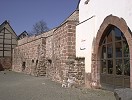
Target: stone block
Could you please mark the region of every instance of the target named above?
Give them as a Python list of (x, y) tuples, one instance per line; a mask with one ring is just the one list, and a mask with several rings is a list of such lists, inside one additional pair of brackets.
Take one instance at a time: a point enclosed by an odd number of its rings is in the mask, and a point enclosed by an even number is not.
[(123, 88), (125, 89), (115, 89), (114, 91), (114, 95), (116, 99), (117, 100), (132, 100), (132, 89), (128, 88)]

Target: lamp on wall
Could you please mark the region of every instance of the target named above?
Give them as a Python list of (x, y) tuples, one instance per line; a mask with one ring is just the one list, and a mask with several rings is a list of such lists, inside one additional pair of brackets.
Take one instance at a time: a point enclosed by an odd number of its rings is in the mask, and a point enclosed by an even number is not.
[(84, 4), (89, 4), (87, 3), (91, 0), (86, 0)]

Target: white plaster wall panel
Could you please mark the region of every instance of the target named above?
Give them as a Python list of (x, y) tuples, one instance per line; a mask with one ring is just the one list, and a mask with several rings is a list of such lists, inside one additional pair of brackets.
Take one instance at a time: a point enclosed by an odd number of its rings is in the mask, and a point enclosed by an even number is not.
[[(98, 31), (103, 21), (107, 16), (113, 14), (111, 15), (116, 16), (120, 18), (123, 18), (126, 22), (129, 28), (132, 30), (132, 24), (131, 20), (132, 16), (132, 1), (130, 0), (89, 0), (88, 4), (85, 4), (85, 1), (87, 0), (81, 0), (79, 6), (79, 22), (82, 22), (91, 17), (95, 15), (94, 20), (92, 19), (85, 22), (81, 24), (76, 27), (77, 32), (76, 35), (76, 56), (79, 57), (85, 57), (85, 64), (86, 72), (90, 72), (91, 66), (91, 60), (92, 44), (93, 38), (95, 38)], [(82, 46), (86, 46), (86, 49), (84, 50), (80, 50), (81, 45)], [(85, 40), (84, 44), (81, 43), (81, 40)]]

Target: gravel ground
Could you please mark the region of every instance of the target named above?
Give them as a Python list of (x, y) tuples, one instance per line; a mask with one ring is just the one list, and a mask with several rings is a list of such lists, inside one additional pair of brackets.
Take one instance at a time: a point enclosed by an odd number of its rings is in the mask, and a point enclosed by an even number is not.
[(46, 78), (42, 77), (35, 77), (28, 75), (23, 74), (21, 73), (17, 73), (9, 71), (2, 71), (4, 72), (0, 72), (0, 100), (115, 100), (115, 98), (113, 94), (113, 92), (108, 91), (99, 89), (99, 90), (90, 89), (86, 89), (80, 88), (82, 89), (72, 88), (63, 88), (62, 89), (61, 84), (54, 82)]

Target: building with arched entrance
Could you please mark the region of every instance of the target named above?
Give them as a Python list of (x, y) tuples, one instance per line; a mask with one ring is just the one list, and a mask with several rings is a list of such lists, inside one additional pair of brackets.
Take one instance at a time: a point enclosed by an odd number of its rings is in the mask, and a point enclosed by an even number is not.
[[(87, 87), (97, 87), (114, 89), (117, 88), (132, 88), (132, 48), (132, 31), (131, 33), (132, 28), (132, 24), (131, 20), (132, 16), (132, 1), (128, 0), (115, 0), (117, 1), (111, 0), (80, 0), (77, 9), (63, 22), (57, 27), (43, 34), (34, 36), (28, 37), (28, 33), (24, 32), (18, 36), (18, 41), (14, 32), (8, 23), (0, 25), (1, 33), (1, 41), (1, 58), (2, 58), (1, 62), (8, 61), (2, 59), (6, 57), (11, 57), (9, 61), (12, 66), (12, 70), (18, 72), (25, 72), (23, 73), (39, 76), (46, 76), (52, 79), (61, 83), (66, 82), (70, 79), (75, 81), (76, 85), (84, 86), (84, 82)], [(83, 62), (85, 57), (85, 63)]]
[(132, 41), (132, 36), (131, 38), (132, 32), (131, 33), (132, 27), (131, 19), (132, 15), (132, 2), (128, 0), (115, 0), (117, 1), (112, 0), (108, 1), (104, 0), (97, 1), (99, 0), (80, 0), (80, 2), (78, 6), (79, 10), (79, 23), (76, 27), (76, 56), (79, 57), (85, 57), (85, 68), (86, 76), (85, 81), (86, 85), (90, 87), (92, 86), (96, 87), (109, 88), (125, 88), (127, 87), (132, 88), (132, 71), (131, 65), (132, 67), (132, 60), (131, 62), (132, 56), (131, 51)]

